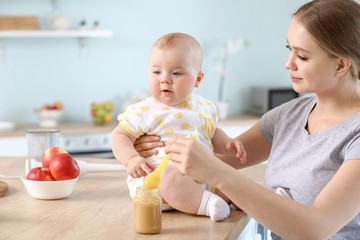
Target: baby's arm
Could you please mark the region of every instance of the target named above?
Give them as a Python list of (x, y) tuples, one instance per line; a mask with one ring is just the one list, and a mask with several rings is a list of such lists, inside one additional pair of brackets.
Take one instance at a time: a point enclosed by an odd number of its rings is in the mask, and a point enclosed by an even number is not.
[(121, 162), (127, 169), (129, 175), (134, 178), (138, 178), (146, 175), (152, 172), (156, 168), (152, 164), (148, 163), (144, 157), (143, 159), (135, 149), (134, 144), (136, 138), (123, 128), (123, 127), (119, 125), (112, 131), (111, 142), (111, 146), (114, 154), (117, 160)]
[(236, 157), (240, 159), (241, 163), (245, 164), (246, 160), (246, 152), (243, 145), (241, 141), (237, 139), (238, 138), (233, 139), (227, 136), (227, 135), (222, 129), (218, 128), (216, 128), (214, 135), (212, 139), (212, 144), (214, 148), (214, 152), (220, 154), (229, 154)]

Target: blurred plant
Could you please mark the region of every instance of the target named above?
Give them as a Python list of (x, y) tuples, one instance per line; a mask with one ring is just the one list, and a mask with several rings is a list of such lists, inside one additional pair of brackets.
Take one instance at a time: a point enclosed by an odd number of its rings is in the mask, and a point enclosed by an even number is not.
[(223, 92), (226, 74), (226, 67), (228, 59), (231, 55), (237, 52), (250, 44), (247, 41), (242, 38), (239, 38), (234, 40), (232, 39), (227, 40), (227, 41), (221, 48), (221, 58), (219, 62), (219, 60), (215, 61), (214, 70), (213, 68), (214, 72), (218, 73), (220, 77), (219, 91), (218, 94), (218, 101), (221, 102), (223, 101)]

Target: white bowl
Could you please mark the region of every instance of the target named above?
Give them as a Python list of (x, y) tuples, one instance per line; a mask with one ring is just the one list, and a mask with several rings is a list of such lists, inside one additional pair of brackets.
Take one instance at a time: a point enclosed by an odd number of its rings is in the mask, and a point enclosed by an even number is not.
[(15, 123), (11, 122), (0, 122), (0, 132), (7, 132), (12, 131), (15, 127)]
[(67, 197), (71, 194), (79, 177), (78, 177), (74, 179), (59, 181), (41, 181), (27, 180), (25, 175), (21, 179), (29, 195), (37, 199), (59, 199)]
[(63, 111), (54, 109), (52, 110), (47, 110), (41, 109), (39, 110), (35, 110), (35, 112), (37, 116), (40, 120), (40, 126), (45, 127), (56, 127), (58, 124), (58, 120), (62, 114)]

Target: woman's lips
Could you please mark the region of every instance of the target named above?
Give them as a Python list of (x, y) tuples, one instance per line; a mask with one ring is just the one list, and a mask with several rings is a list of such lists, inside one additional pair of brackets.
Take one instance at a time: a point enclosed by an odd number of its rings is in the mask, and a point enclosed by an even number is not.
[(294, 82), (298, 82), (303, 78), (298, 78), (293, 76), (291, 76), (291, 80)]

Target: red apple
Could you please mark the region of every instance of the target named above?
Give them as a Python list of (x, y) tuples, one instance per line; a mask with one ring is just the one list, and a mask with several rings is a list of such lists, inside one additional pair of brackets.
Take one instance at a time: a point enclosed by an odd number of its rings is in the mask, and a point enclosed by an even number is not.
[(44, 152), (44, 153), (42, 157), (42, 166), (46, 168), (48, 168), (50, 164), (50, 163), (55, 156), (62, 153), (67, 153), (67, 151), (61, 148), (57, 147), (52, 147), (48, 149)]
[(55, 180), (51, 174), (48, 168), (39, 167), (31, 169), (27, 175), (26, 179), (28, 180), (41, 181), (55, 181)]
[(73, 179), (79, 176), (80, 170), (80, 169), (76, 161), (70, 154), (66, 153), (62, 153), (55, 156), (50, 163), (49, 168), (50, 171), (55, 180), (64, 180)]

